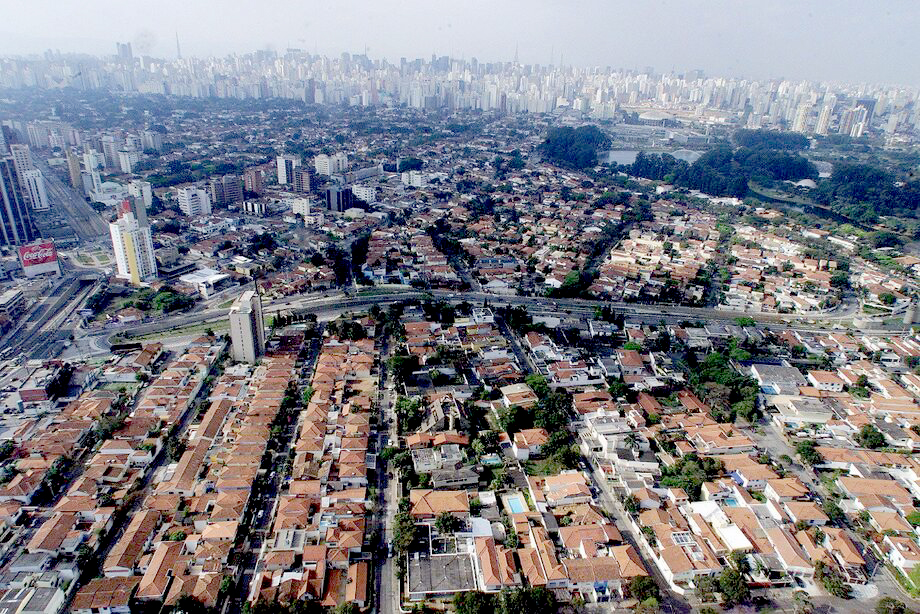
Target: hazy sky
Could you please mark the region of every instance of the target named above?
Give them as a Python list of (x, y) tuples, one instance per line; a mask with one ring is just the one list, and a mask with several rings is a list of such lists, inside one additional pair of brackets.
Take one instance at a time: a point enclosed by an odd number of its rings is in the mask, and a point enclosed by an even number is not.
[(115, 41), (131, 41), (137, 53), (175, 57), (175, 32), (179, 33), (183, 55), (225, 54), (269, 47), (280, 51), (290, 46), (330, 55), (367, 50), (371, 58), (429, 57), (432, 53), (490, 61), (513, 59), (517, 45), (521, 62), (556, 63), (637, 68), (652, 66), (659, 71), (701, 68), (711, 75), (794, 78), (920, 85), (920, 2), (916, 0), (645, 0), (402, 0), (397, 2), (381, 0), (0, 0), (0, 54), (39, 52), (48, 49), (114, 54)]

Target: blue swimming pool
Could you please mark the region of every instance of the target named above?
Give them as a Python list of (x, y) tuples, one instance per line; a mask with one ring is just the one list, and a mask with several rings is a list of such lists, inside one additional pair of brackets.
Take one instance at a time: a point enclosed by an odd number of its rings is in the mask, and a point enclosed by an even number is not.
[(514, 514), (523, 513), (527, 511), (527, 507), (521, 496), (512, 496), (507, 498), (507, 502), (509, 507)]

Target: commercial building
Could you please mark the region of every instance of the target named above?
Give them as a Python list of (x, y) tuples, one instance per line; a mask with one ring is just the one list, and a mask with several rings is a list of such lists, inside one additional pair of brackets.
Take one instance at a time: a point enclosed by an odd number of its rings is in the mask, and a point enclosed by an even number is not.
[(15, 164), (13, 158), (8, 157), (0, 161), (0, 244), (7, 245), (19, 245), (31, 242), (36, 238), (27, 204), (15, 170)]
[(196, 187), (185, 187), (177, 189), (177, 198), (180, 209), (183, 213), (189, 216), (207, 215), (211, 215), (211, 199), (207, 191)]
[(230, 333), (232, 341), (232, 355), (235, 360), (243, 362), (254, 363), (265, 351), (265, 336), (261, 300), (259, 295), (253, 289), (243, 293), (236, 301), (231, 308), (229, 314)]
[(146, 212), (142, 204), (138, 204), (138, 201), (126, 200), (121, 205), (118, 219), (109, 225), (117, 267), (117, 277), (128, 280), (135, 286), (157, 278), (157, 268), (151, 230), (146, 218)]
[(362, 186), (356, 185), (351, 187), (354, 196), (363, 201), (370, 204), (376, 202), (376, 188), (369, 186)]

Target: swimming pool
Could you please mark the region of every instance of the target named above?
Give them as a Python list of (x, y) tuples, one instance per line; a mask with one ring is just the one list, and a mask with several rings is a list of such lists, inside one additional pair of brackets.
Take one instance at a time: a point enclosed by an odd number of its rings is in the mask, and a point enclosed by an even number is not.
[(516, 514), (523, 513), (527, 511), (527, 507), (521, 496), (517, 495), (513, 496), (509, 496), (506, 500), (509, 507), (512, 513)]

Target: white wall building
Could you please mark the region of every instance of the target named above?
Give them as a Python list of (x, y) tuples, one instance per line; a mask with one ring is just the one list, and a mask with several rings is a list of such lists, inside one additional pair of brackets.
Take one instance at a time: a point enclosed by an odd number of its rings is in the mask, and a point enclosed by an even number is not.
[(145, 208), (149, 208), (152, 204), (152, 188), (150, 183), (145, 181), (135, 180), (130, 182), (129, 187), (129, 192), (131, 196), (143, 202)]
[(376, 187), (355, 185), (351, 188), (354, 196), (365, 202), (371, 204), (376, 202)]
[(348, 168), (348, 159), (346, 154), (340, 152), (331, 156), (324, 154), (320, 154), (314, 158), (314, 164), (317, 174), (328, 176), (345, 172)]
[(277, 156), (276, 162), (277, 166), (277, 175), (279, 185), (286, 185), (294, 182), (294, 172), (296, 168), (300, 166), (301, 162), (299, 157), (290, 155)]
[(50, 202), (48, 198), (44, 176), (40, 170), (36, 169), (32, 169), (24, 172), (22, 178), (25, 190), (28, 194), (31, 204), (33, 210), (42, 211), (50, 209)]
[(195, 187), (184, 187), (177, 190), (177, 198), (179, 206), (182, 212), (188, 216), (211, 215), (211, 200), (207, 191), (203, 189)]
[(128, 280), (135, 286), (157, 278), (157, 269), (150, 225), (143, 225), (139, 224), (134, 214), (129, 212), (124, 214), (116, 221), (109, 224), (117, 268), (117, 277)]
[(265, 350), (265, 337), (261, 301), (259, 296), (253, 289), (243, 293), (236, 301), (231, 308), (229, 314), (230, 333), (232, 341), (232, 354), (234, 359), (242, 362), (255, 363)]

